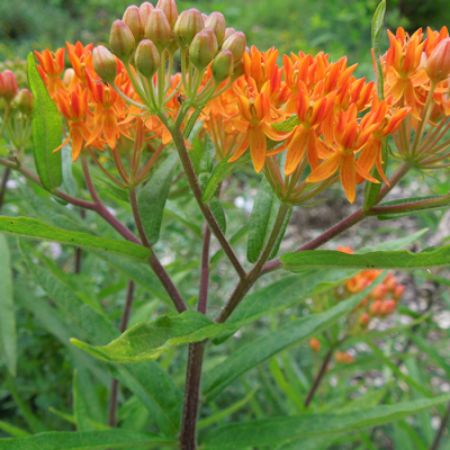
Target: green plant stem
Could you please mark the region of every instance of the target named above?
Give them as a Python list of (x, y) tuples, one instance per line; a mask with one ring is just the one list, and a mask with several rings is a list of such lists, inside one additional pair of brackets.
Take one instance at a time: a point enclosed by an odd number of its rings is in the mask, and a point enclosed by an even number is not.
[(246, 275), (245, 271), (236, 256), (216, 220), (209, 206), (203, 202), (201, 189), (186, 147), (184, 142), (184, 138), (179, 128), (171, 126), (167, 118), (163, 115), (159, 115), (162, 121), (171, 134), (174, 143), (176, 147), (191, 189), (195, 197), (200, 209), (204, 216), (212, 233), (213, 233), (218, 240), (236, 271), (241, 279), (244, 279)]
[(331, 347), (326, 354), (324, 359), (310, 389), (307, 394), (304, 403), (305, 408), (308, 408), (314, 397), (321, 383), (322, 382), (327, 371), (333, 355), (335, 351), (335, 347)]
[[(126, 299), (119, 326), (119, 330), (122, 334), (127, 328), (128, 324), (132, 306), (134, 299), (135, 283), (131, 280), (129, 280), (127, 287)], [(108, 425), (114, 428), (117, 424), (117, 417), (118, 395), (118, 391), (119, 385), (117, 379), (113, 379), (111, 383), (110, 394), (110, 399), (108, 413)]]
[[(81, 247), (76, 247), (75, 249), (74, 262), (74, 273), (78, 275), (81, 271), (82, 261), (82, 256), (83, 252)], [(79, 211), (81, 219), (85, 220), (86, 213), (84, 209), (80, 209), (80, 211)]]
[(446, 411), (444, 415), (441, 419), (441, 422), (437, 432), (430, 448), (430, 450), (438, 450), (439, 447), (450, 419), (450, 403), (448, 403)]
[(1, 180), (0, 185), (0, 210), (1, 210), (3, 206), (6, 193), (7, 185), (9, 179), (11, 174), (11, 168), (7, 167), (5, 167)]
[(280, 232), (285, 219), (291, 208), (289, 205), (283, 203), (280, 207), (272, 230), (268, 240), (258, 260), (252, 269), (245, 278), (240, 280), (227, 303), (216, 320), (219, 323), (225, 322), (247, 293), (261, 274), (264, 265), (268, 259), (279, 237)]
[(205, 346), (205, 341), (200, 343), (190, 344), (189, 347), (188, 361), (186, 373), (185, 392), (184, 405), (182, 417), (180, 437), (180, 450), (194, 450), (197, 448), (196, 439), (196, 428), (199, 404), (201, 375)]

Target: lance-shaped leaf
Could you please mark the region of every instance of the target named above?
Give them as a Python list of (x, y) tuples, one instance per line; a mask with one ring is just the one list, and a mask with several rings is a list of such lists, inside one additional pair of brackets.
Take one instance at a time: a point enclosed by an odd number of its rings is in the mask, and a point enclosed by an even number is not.
[(270, 332), (240, 347), (221, 363), (205, 374), (204, 393), (210, 398), (215, 396), (239, 376), (260, 364), (279, 352), (294, 344), (298, 344), (313, 335), (320, 333), (324, 328), (328, 327), (359, 304), (377, 284), (381, 282), (381, 278), (363, 291), (342, 302), (330, 309), (322, 313), (309, 315), (285, 324), (278, 330)]
[(225, 330), (228, 326), (215, 323), (202, 314), (192, 311), (187, 311), (180, 314), (171, 314), (163, 316), (155, 321), (141, 323), (136, 325), (108, 344), (103, 346), (93, 346), (74, 338), (70, 341), (79, 348), (102, 360), (112, 362), (138, 362), (148, 360), (153, 360), (159, 357), (161, 353), (169, 349), (185, 344), (199, 342), (214, 337)]
[(0, 233), (0, 360), (4, 361), (11, 375), (15, 377), (16, 371), (16, 326), (13, 295), (13, 289), (11, 265), (9, 248), (5, 237)]
[(53, 241), (73, 246), (81, 247), (90, 250), (112, 253), (143, 261), (147, 261), (150, 255), (150, 250), (142, 246), (130, 242), (99, 237), (85, 232), (71, 231), (49, 225), (39, 220), (25, 217), (14, 217), (4, 216), (0, 218), (0, 231), (24, 237), (42, 240)]
[(54, 450), (58, 449), (71, 450), (78, 450), (95, 449), (104, 450), (105, 448), (118, 449), (124, 448), (129, 449), (143, 448), (148, 449), (159, 449), (173, 446), (175, 449), (175, 442), (169, 439), (152, 434), (146, 433), (139, 433), (132, 431), (111, 429), (111, 430), (76, 432), (47, 432), (25, 437), (0, 439), (0, 450)]
[(211, 174), (206, 183), (202, 196), (203, 202), (209, 202), (214, 196), (217, 191), (219, 186), (226, 177), (234, 170), (235, 166), (234, 164), (230, 164), (227, 159), (223, 159), (215, 166)]
[(138, 198), (138, 205), (144, 229), (150, 244), (155, 244), (159, 239), (164, 209), (173, 179), (174, 171), (177, 161), (176, 155), (172, 154), (161, 164), (151, 176), (150, 180), (146, 184), (139, 193)]
[(227, 224), (225, 212), (223, 207), (221, 203), (217, 198), (213, 198), (210, 202), (209, 205), (214, 216), (219, 226), (223, 233), (226, 233)]
[(204, 450), (217, 450), (257, 448), (261, 447), (268, 448), (279, 448), (280, 445), (285, 444), (298, 440), (323, 435), (325, 431), (327, 436), (336, 435), (343, 432), (348, 433), (365, 428), (377, 426), (404, 418), (429, 409), (449, 401), (450, 395), (444, 395), (429, 399), (422, 399), (390, 405), (386, 405), (363, 409), (354, 410), (350, 412), (334, 414), (310, 414), (301, 416), (279, 417), (225, 425), (211, 429), (201, 441)]
[(249, 229), (247, 247), (247, 257), (248, 261), (254, 263), (258, 258), (261, 252), (268, 234), (271, 215), (275, 202), (275, 195), (269, 183), (263, 178), (259, 187), (258, 191), (249, 221)]
[(347, 254), (338, 251), (324, 250), (305, 251), (296, 253), (288, 253), (281, 257), (281, 260), (284, 268), (293, 272), (298, 272), (310, 268), (331, 268), (338, 267), (343, 268), (376, 269), (418, 269), (450, 265), (450, 246), (448, 245), (421, 251), (423, 252), (414, 253), (407, 251), (381, 251), (358, 254)]
[(33, 54), (31, 53), (27, 57), (28, 69), (28, 79), (34, 100), (33, 104), (32, 125), (33, 154), (37, 172), (44, 188), (51, 191), (59, 186), (62, 182), (62, 163), (61, 152), (53, 152), (61, 145), (63, 130), (62, 119), (55, 104), (50, 97), (36, 67), (36, 63)]

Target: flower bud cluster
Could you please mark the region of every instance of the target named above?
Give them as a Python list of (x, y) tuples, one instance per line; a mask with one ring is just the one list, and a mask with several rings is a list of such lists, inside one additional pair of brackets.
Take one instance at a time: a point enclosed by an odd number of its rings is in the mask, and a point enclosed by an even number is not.
[(29, 89), (25, 88), (20, 88), (16, 75), (13, 71), (7, 69), (1, 72), (0, 73), (0, 100), (3, 100), (6, 106), (10, 109), (21, 113), (27, 116), (31, 115), (33, 107), (33, 96)]
[(112, 25), (109, 38), (109, 47), (112, 53), (108, 54), (104, 48), (94, 55), (94, 61), (97, 71), (106, 82), (112, 78), (113, 65), (113, 53), (124, 63), (131, 62), (144, 77), (152, 77), (163, 63), (163, 53), (172, 57), (178, 48), (187, 57), (188, 67), (191, 63), (196, 69), (202, 72), (211, 64), (213, 77), (216, 82), (220, 82), (232, 76), (235, 68), (239, 67), (246, 47), (245, 35), (230, 28), (226, 28), (226, 22), (224, 16), (219, 12), (214, 12), (209, 15), (205, 15), (195, 8), (191, 8), (178, 13), (176, 0), (159, 0), (155, 6), (148, 2), (144, 2), (140, 6), (132, 5), (126, 9), (121, 20), (115, 20)]

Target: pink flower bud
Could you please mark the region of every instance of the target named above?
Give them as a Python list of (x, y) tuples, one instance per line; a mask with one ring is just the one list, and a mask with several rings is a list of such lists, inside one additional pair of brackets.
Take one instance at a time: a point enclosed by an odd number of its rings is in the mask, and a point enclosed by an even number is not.
[(158, 0), (156, 7), (164, 11), (165, 14), (171, 27), (173, 27), (175, 24), (177, 20), (178, 16), (178, 12), (176, 2), (175, 0)]
[(231, 27), (227, 27), (225, 30), (224, 40), (225, 40), (229, 37), (236, 32), (235, 28)]
[(160, 55), (158, 50), (155, 45), (152, 41), (148, 39), (143, 39), (139, 44), (136, 50), (135, 55), (135, 65), (139, 72), (145, 76), (150, 77), (156, 72), (160, 65)]
[(449, 76), (450, 72), (450, 37), (447, 37), (440, 42), (433, 50), (430, 56), (427, 61), (425, 66), (427, 73), (431, 80), (437, 82), (441, 81), (445, 79)]
[(4, 98), (9, 103), (15, 96), (17, 94), (18, 88), (17, 80), (14, 73), (10, 70), (6, 70), (0, 73), (0, 97)]
[(230, 50), (221, 50), (214, 59), (212, 66), (212, 71), (214, 79), (218, 82), (224, 81), (224, 80), (232, 75), (233, 71), (233, 56)]
[(189, 56), (190, 60), (199, 70), (203, 70), (214, 58), (218, 50), (218, 45), (216, 37), (214, 32), (210, 29), (205, 29), (196, 34), (189, 48)]
[(127, 24), (121, 20), (115, 20), (112, 25), (110, 35), (109, 42), (112, 52), (116, 55), (121, 59), (127, 60), (135, 49), (136, 43), (134, 36)]
[(99, 46), (93, 49), (93, 62), (94, 68), (96, 72), (104, 82), (111, 82), (115, 79), (117, 72), (117, 63), (116, 58), (105, 46)]
[(174, 30), (175, 35), (181, 47), (188, 47), (192, 41), (195, 35), (199, 32), (204, 28), (204, 21), (201, 12), (195, 8), (191, 8), (182, 12), (175, 23)]
[(157, 46), (160, 51), (165, 48), (166, 48), (173, 42), (174, 36), (171, 27), (165, 14), (163, 10), (158, 8), (154, 8), (150, 13), (145, 26), (145, 37), (149, 39)]
[(145, 27), (149, 17), (150, 13), (154, 8), (152, 4), (149, 2), (143, 2), (139, 7), (139, 12), (144, 31), (145, 31)]
[(216, 36), (219, 47), (223, 44), (225, 35), (226, 23), (225, 18), (223, 14), (219, 12), (214, 12), (210, 14), (205, 22), (205, 27), (210, 28), (214, 31)]
[(231, 51), (233, 55), (234, 62), (236, 63), (242, 60), (246, 47), (246, 37), (244, 33), (240, 32), (235, 32), (228, 37), (224, 42), (221, 49), (227, 49)]
[(137, 6), (133, 5), (128, 7), (125, 11), (123, 16), (123, 20), (127, 25), (131, 31), (137, 43), (143, 37), (144, 33), (144, 27), (141, 18), (140, 14), (140, 10)]

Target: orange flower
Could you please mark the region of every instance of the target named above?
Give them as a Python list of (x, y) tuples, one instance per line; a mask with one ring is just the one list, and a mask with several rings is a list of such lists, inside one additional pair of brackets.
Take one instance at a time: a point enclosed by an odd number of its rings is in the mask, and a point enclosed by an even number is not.
[(60, 48), (54, 53), (47, 49), (41, 52), (34, 51), (39, 63), (38, 70), (46, 85), (50, 95), (55, 95), (56, 91), (62, 87), (62, 83), (61, 76), (64, 71), (65, 65), (64, 58), (65, 52), (65, 48)]

